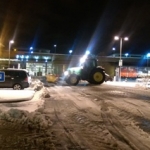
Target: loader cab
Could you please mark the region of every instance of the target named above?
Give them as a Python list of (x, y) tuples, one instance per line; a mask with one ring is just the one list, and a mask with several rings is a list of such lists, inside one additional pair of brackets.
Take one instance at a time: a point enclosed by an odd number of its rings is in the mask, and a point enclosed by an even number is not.
[(83, 65), (83, 69), (86, 70), (90, 70), (97, 67), (97, 60), (95, 59), (86, 59), (86, 60)]

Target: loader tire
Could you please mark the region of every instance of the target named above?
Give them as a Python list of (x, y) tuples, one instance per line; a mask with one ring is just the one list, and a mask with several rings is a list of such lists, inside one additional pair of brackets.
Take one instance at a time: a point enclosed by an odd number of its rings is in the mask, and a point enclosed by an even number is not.
[(105, 80), (105, 74), (103, 70), (99, 68), (95, 68), (97, 69), (93, 69), (90, 74), (89, 81), (89, 83), (94, 84), (102, 84)]
[(78, 84), (79, 82), (79, 76), (78, 76), (75, 74), (71, 74), (69, 78), (68, 77), (69, 83), (70, 85), (74, 85), (74, 86)]

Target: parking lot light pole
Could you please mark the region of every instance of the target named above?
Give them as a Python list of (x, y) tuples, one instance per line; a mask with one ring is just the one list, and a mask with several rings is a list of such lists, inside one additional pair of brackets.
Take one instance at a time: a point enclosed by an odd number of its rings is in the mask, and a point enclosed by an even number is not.
[(15, 41), (11, 40), (9, 42), (9, 63), (8, 67), (10, 67), (10, 54), (11, 44), (15, 43), (13, 42)]
[(128, 37), (124, 37), (124, 38), (116, 36), (114, 38), (115, 40), (119, 40), (120, 38), (120, 52), (119, 65), (119, 81), (121, 81), (121, 67), (123, 66), (122, 55), (122, 44), (123, 38), (126, 42), (128, 39)]

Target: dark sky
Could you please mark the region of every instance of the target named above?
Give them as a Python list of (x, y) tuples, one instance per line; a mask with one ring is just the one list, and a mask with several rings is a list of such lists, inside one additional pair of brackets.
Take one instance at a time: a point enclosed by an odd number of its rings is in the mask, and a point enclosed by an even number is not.
[(55, 43), (57, 45), (56, 52), (59, 53), (67, 53), (71, 48), (74, 52), (74, 54), (78, 54), (83, 53), (88, 49), (94, 54), (100, 54), (107, 55), (112, 53), (112, 47), (116, 47), (116, 52), (119, 52), (119, 41), (114, 41), (114, 36), (118, 35), (122, 37), (128, 36), (130, 41), (123, 41), (123, 53), (128, 52), (134, 54), (145, 54), (150, 51), (150, 1), (148, 0), (90, 0), (30, 0), (6, 0), (4, 1), (0, 1), (0, 41), (7, 49), (9, 44), (9, 40), (14, 39), (15, 43), (13, 45), (14, 48), (22, 48), (28, 50), (32, 46), (36, 49), (47, 49), (52, 51), (50, 52), (55, 52), (54, 45)]

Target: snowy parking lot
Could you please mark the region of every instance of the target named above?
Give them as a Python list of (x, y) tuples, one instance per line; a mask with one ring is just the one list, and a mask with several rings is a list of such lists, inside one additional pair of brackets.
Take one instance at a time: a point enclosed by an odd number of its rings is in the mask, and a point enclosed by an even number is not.
[[(36, 90), (27, 89), (23, 91), (35, 91), (34, 96), (28, 101), (5, 103), (0, 104), (0, 146), (0, 150), (26, 149), (53, 150), (72, 150), (70, 149), (79, 150), (98, 150), (102, 149), (106, 150), (111, 149), (116, 150), (120, 149), (129, 150), (150, 150), (150, 130), (149, 126), (150, 122), (150, 96), (149, 89), (138, 85), (134, 83), (123, 83), (107, 82), (102, 85), (94, 86), (84, 82), (76, 86), (69, 86), (63, 83), (53, 84), (47, 84)], [(39, 81), (40, 85), (42, 85)]]

